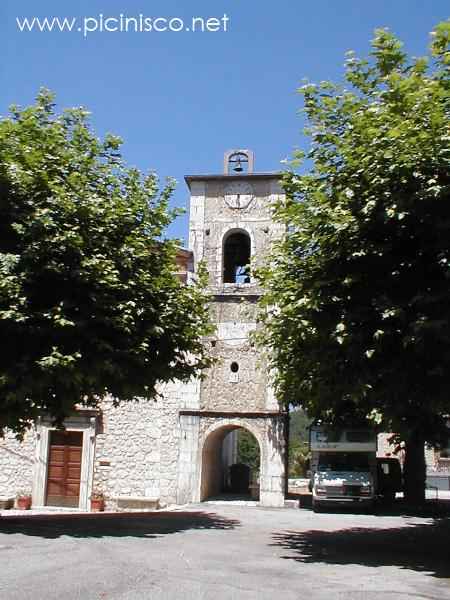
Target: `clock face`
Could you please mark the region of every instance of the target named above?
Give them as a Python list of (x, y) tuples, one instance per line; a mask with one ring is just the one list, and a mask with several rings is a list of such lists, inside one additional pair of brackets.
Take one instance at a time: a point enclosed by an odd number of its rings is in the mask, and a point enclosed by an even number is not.
[(250, 183), (244, 182), (231, 182), (225, 188), (225, 202), (230, 208), (237, 209), (243, 209), (248, 207), (253, 198), (253, 189)]

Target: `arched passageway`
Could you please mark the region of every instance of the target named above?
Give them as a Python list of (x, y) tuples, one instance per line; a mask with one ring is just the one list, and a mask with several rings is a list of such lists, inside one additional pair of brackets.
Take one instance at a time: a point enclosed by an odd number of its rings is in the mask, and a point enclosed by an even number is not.
[(224, 498), (233, 498), (237, 496), (250, 499), (259, 499), (260, 456), (261, 452), (258, 441), (252, 433), (243, 427), (229, 425), (221, 427), (210, 433), (204, 444), (202, 452), (202, 467), (200, 500), (205, 500), (209, 498), (220, 496)]

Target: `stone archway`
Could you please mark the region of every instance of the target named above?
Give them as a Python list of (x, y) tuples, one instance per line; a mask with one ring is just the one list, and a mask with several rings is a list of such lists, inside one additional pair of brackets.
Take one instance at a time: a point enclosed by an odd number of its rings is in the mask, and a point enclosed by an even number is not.
[[(231, 432), (238, 431), (247, 432), (255, 440), (259, 450), (259, 457), (258, 472), (260, 467), (262, 454), (262, 449), (260, 441), (255, 433), (245, 426), (238, 424), (226, 424), (218, 427), (209, 432), (203, 445), (202, 452), (201, 469), (200, 492), (200, 501), (215, 497), (227, 491), (227, 467), (229, 466), (224, 459), (224, 442)], [(250, 489), (248, 492), (250, 498)]]
[(186, 410), (180, 411), (181, 439), (177, 502), (181, 504), (191, 502), (201, 502), (218, 484), (212, 468), (217, 462), (219, 450), (226, 435), (233, 430), (241, 428), (250, 432), (257, 440), (260, 451), (260, 468), (259, 479), (260, 505), (265, 506), (284, 506), (285, 474), (285, 415), (281, 413), (239, 413), (233, 415), (216, 411)]

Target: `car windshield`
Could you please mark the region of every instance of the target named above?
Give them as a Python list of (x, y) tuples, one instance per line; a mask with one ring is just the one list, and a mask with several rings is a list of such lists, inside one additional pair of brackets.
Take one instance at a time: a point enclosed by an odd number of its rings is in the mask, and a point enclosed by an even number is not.
[(370, 468), (368, 455), (364, 453), (324, 453), (320, 455), (318, 469), (321, 472), (333, 471), (360, 472), (369, 472)]

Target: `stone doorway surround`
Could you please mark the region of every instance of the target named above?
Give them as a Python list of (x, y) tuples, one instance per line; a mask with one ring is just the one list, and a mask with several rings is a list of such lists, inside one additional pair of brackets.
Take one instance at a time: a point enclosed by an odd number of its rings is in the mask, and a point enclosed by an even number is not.
[(223, 462), (223, 445), (228, 434), (239, 431), (246, 431), (252, 435), (258, 445), (261, 464), (261, 440), (256, 437), (248, 428), (238, 427), (235, 425), (220, 425), (217, 427), (213, 428), (206, 437), (202, 448), (200, 499), (202, 501), (210, 500), (212, 498), (223, 496), (223, 486), (226, 473)]
[[(83, 436), (81, 464), (81, 474), (78, 509), (89, 510), (94, 468), (95, 443), (97, 427), (98, 411), (81, 409), (78, 413), (66, 419), (64, 423), (66, 430), (82, 432)], [(33, 507), (38, 509), (45, 506), (48, 471), (48, 465), (50, 433), (55, 428), (50, 419), (46, 417), (41, 417), (36, 426), (36, 443), (35, 466), (32, 491), (32, 499)]]
[(211, 436), (221, 438), (221, 432), (229, 431), (240, 428), (248, 430), (258, 441), (260, 448), (260, 505), (277, 507), (284, 506), (285, 486), (284, 441), (284, 427), (285, 415), (277, 411), (245, 412), (182, 410), (180, 414), (181, 436), (179, 482), (179, 494), (178, 503), (202, 501), (205, 485), (201, 478), (205, 475), (204, 464), (204, 451)]

